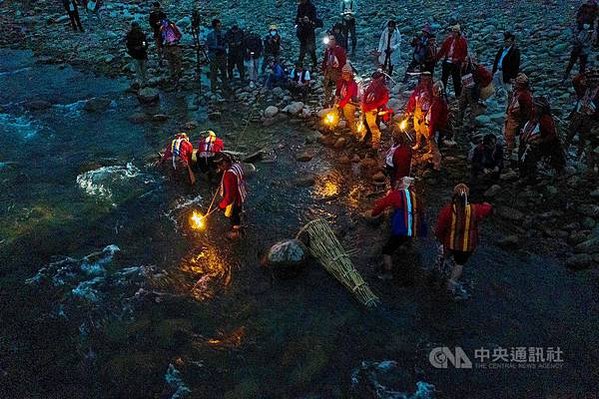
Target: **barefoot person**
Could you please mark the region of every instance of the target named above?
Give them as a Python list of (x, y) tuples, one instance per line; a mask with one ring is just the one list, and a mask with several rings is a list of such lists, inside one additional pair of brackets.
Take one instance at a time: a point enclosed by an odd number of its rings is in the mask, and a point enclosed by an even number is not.
[(462, 274), (464, 266), (475, 250), (478, 244), (480, 222), (492, 212), (492, 207), (489, 203), (473, 204), (468, 203), (469, 187), (460, 182), (454, 189), (452, 201), (443, 208), (439, 214), (435, 231), (436, 236), (443, 246), (443, 257), (453, 263), (450, 276), (447, 285), (448, 290), (458, 299), (467, 299), (467, 294), (459, 280)]

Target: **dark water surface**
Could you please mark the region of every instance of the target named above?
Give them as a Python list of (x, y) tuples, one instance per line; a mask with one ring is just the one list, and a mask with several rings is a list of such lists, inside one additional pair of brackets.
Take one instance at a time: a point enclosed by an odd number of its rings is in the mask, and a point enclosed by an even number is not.
[[(202, 110), (188, 109), (189, 95), (163, 94), (158, 112), (172, 116), (165, 124), (131, 124), (126, 117), (140, 111), (136, 98), (124, 92), (129, 82), (94, 76), (66, 67), (36, 64), (30, 53), (1, 50), (0, 55), (0, 309), (0, 398), (157, 398), (186, 393), (195, 398), (292, 398), (377, 397), (368, 391), (352, 390), (351, 373), (365, 361), (396, 360), (398, 368), (382, 384), (402, 392), (414, 391), (417, 380), (437, 386), (437, 397), (460, 398), (547, 397), (553, 393), (568, 395), (597, 394), (598, 322), (596, 287), (582, 275), (574, 275), (550, 258), (506, 252), (485, 244), (473, 259), (474, 299), (457, 305), (419, 281), (413, 289), (376, 281), (372, 272), (385, 231), (355, 225), (353, 212), (364, 200), (361, 184), (353, 180), (350, 171), (331, 166), (329, 156), (320, 148), (322, 159), (298, 167), (293, 157), (303, 144), (302, 128), (288, 125), (265, 130), (251, 126), (240, 138), (241, 115), (235, 115), (237, 128), (225, 122), (209, 124)], [(195, 190), (178, 190), (170, 186), (150, 164), (153, 156), (180, 124), (193, 119), (226, 134), (227, 143), (251, 152), (266, 144), (279, 149), (268, 153), (273, 162), (258, 164), (258, 173), (251, 179), (247, 241), (233, 244), (220, 239), (228, 224), (218, 214), (210, 222), (208, 233), (199, 235), (186, 229), (186, 218), (192, 209), (206, 209), (214, 188), (203, 182)], [(292, 236), (303, 223), (316, 217), (327, 217), (341, 228), (345, 241), (356, 249), (356, 264), (385, 304), (380, 311), (366, 312), (316, 263), (295, 279), (275, 280), (258, 266), (259, 253), (277, 240)], [(434, 369), (427, 359), (431, 348), (462, 346), (465, 350), (522, 347), (562, 347), (564, 366), (551, 370), (486, 370)], [(435, 249), (430, 239), (421, 243), (404, 259), (404, 263), (430, 265)], [(296, 187), (289, 181), (311, 172), (324, 174), (313, 189)], [(85, 101), (97, 97), (107, 98), (111, 105), (99, 112), (84, 111)], [(181, 374), (182, 386), (167, 371), (171, 363)], [(32, 111), (30, 103), (41, 100), (52, 104)], [(499, 233), (487, 227), (488, 242)], [(83, 258), (110, 245), (103, 253)]]

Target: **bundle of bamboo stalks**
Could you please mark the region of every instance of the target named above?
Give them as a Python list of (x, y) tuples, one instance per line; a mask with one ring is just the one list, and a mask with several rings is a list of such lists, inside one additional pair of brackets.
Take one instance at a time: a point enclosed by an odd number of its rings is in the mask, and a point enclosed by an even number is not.
[(323, 267), (347, 288), (364, 305), (368, 307), (376, 307), (380, 301), (378, 297), (374, 294), (353, 265), (348, 254), (338, 240), (327, 222), (323, 219), (317, 219), (306, 224), (300, 231), (297, 238), (305, 242), (312, 256), (320, 261)]

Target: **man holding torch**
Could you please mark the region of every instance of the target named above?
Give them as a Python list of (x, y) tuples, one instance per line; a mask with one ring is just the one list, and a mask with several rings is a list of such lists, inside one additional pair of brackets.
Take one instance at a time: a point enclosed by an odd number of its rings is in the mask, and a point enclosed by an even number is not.
[(243, 211), (243, 206), (247, 197), (247, 193), (244, 170), (241, 164), (232, 160), (230, 156), (222, 152), (215, 155), (214, 160), (219, 170), (222, 174), (220, 193), (222, 199), (219, 204), (219, 209), (223, 211), (225, 216), (231, 219), (231, 231), (226, 235), (230, 239), (236, 239), (240, 237), (241, 233), (241, 215)]

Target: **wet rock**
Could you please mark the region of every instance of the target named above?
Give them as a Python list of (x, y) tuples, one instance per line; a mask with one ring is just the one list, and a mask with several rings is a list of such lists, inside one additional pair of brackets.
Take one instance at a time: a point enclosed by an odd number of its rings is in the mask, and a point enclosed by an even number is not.
[(519, 237), (516, 235), (509, 235), (497, 241), (497, 245), (501, 247), (506, 249), (510, 249), (515, 248), (519, 246)]
[(508, 220), (515, 221), (520, 221), (524, 219), (524, 214), (518, 210), (507, 206), (499, 206), (497, 209), (497, 214), (501, 217)]
[(39, 111), (47, 109), (53, 106), (50, 102), (42, 100), (35, 100), (26, 104), (26, 108), (31, 111)]
[(319, 132), (318, 131), (314, 131), (309, 133), (308, 133), (305, 139), (305, 143), (308, 144), (313, 144), (319, 142), (323, 139), (324, 136)]
[(315, 183), (315, 178), (316, 177), (308, 175), (310, 176), (305, 176), (298, 178), (293, 181), (294, 186), (299, 187), (309, 187), (314, 185)]
[(575, 231), (571, 232), (569, 237), (568, 240), (571, 245), (577, 245), (581, 243), (587, 239), (589, 232), (587, 231)]
[(503, 181), (513, 181), (518, 179), (518, 173), (515, 171), (510, 169), (500, 176), (500, 179)]
[(313, 159), (314, 155), (314, 154), (308, 152), (304, 152), (296, 156), (296, 161), (301, 162), (308, 162)]
[(589, 268), (593, 263), (593, 259), (590, 255), (586, 254), (579, 254), (569, 257), (566, 261), (566, 266), (573, 270), (583, 270)]
[(282, 241), (275, 244), (270, 248), (266, 256), (265, 265), (279, 271), (288, 270), (296, 270), (304, 266), (308, 256), (307, 250), (304, 244), (300, 241), (296, 239), (292, 239), (290, 240)]
[(156, 114), (152, 116), (152, 121), (157, 122), (163, 122), (169, 119), (168, 115), (164, 114)]
[(183, 129), (187, 131), (191, 131), (195, 129), (199, 126), (199, 123), (196, 121), (188, 121), (183, 125)]
[(268, 106), (264, 111), (264, 117), (267, 118), (273, 118), (279, 111), (279, 109), (277, 107), (273, 106)]
[(143, 104), (153, 104), (159, 102), (159, 92), (157, 89), (151, 88), (144, 88), (139, 91), (137, 95), (139, 101)]
[(83, 109), (88, 112), (100, 112), (104, 111), (109, 108), (111, 102), (109, 99), (100, 97), (98, 98), (93, 98), (85, 102)]
[(142, 113), (134, 113), (128, 117), (128, 120), (132, 123), (137, 124), (141, 124), (145, 122), (146, 122), (147, 117), (146, 114)]
[(486, 192), (485, 190), (484, 196), (488, 198), (493, 198), (502, 191), (502, 190), (501, 186), (497, 185), (492, 185)]

